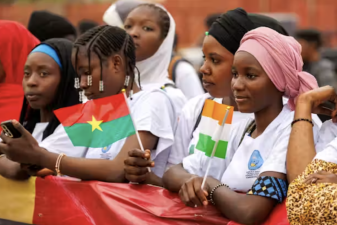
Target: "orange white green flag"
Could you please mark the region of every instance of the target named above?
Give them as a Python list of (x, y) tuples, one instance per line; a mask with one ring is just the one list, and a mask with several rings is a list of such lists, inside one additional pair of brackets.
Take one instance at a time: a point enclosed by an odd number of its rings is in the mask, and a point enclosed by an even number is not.
[[(205, 153), (206, 156), (211, 157), (212, 155), (213, 149), (217, 141), (216, 151), (215, 149), (214, 157), (222, 158), (225, 159), (230, 135), (231, 126), (234, 110), (233, 106), (229, 106), (218, 103), (208, 98), (205, 102), (202, 113), (202, 117), (199, 126), (199, 140), (195, 148)], [(228, 109), (228, 112), (226, 120), (224, 120)]]

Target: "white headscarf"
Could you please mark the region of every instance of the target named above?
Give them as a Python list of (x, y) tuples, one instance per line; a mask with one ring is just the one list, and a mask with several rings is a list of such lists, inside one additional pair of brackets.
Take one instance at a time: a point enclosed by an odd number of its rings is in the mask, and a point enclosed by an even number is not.
[[(169, 31), (166, 37), (161, 45), (157, 51), (154, 55), (142, 61), (135, 63), (140, 72), (141, 86), (147, 88), (144, 86), (155, 84), (159, 87), (158, 88), (165, 84), (169, 83), (173, 83), (169, 78), (168, 69), (171, 59), (173, 47), (175, 33), (175, 29), (176, 25), (174, 20), (170, 13), (161, 5), (155, 4), (157, 6), (163, 9), (168, 13), (170, 20), (170, 26)], [(138, 72), (134, 73), (138, 76)]]
[(107, 24), (111, 26), (116, 26), (124, 29), (124, 22), (126, 18), (130, 11), (131, 11), (136, 7), (141, 4), (147, 3), (145, 1), (137, 0), (118, 0), (117, 2), (112, 4), (106, 11), (103, 16), (103, 21)]

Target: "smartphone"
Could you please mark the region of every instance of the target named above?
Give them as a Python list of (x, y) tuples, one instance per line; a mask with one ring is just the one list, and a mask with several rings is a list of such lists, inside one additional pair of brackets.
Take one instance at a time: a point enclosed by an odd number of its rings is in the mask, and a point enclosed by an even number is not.
[(324, 108), (331, 110), (335, 110), (335, 104), (329, 101), (327, 101), (323, 103), (320, 105)]
[(1, 122), (1, 126), (5, 135), (12, 138), (17, 138), (21, 137), (21, 133), (13, 126), (12, 121), (13, 120), (9, 120), (7, 121)]

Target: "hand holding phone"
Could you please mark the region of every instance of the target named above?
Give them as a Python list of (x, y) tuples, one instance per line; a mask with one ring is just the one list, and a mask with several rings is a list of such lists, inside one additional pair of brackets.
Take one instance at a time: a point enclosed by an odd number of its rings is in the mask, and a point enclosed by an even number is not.
[(16, 129), (12, 123), (12, 120), (8, 120), (8, 121), (1, 122), (1, 126), (5, 135), (11, 138), (17, 138), (21, 137), (21, 133)]

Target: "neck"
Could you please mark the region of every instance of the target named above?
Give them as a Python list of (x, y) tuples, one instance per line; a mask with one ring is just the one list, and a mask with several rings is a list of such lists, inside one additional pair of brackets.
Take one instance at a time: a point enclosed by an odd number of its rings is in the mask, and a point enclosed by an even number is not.
[(43, 109), (41, 109), (40, 112), (40, 122), (50, 122), (54, 114), (53, 113), (51, 110)]
[(224, 97), (222, 101), (223, 104), (232, 106), (234, 107), (234, 111), (238, 111), (237, 105), (235, 101), (233, 96), (227, 97), (229, 96), (225, 97)]
[(283, 108), (283, 106), (282, 97), (278, 102), (267, 107), (259, 111), (254, 113), (255, 114), (255, 118), (256, 128), (252, 136), (255, 138), (262, 134), (264, 131), (273, 120), (279, 115)]

